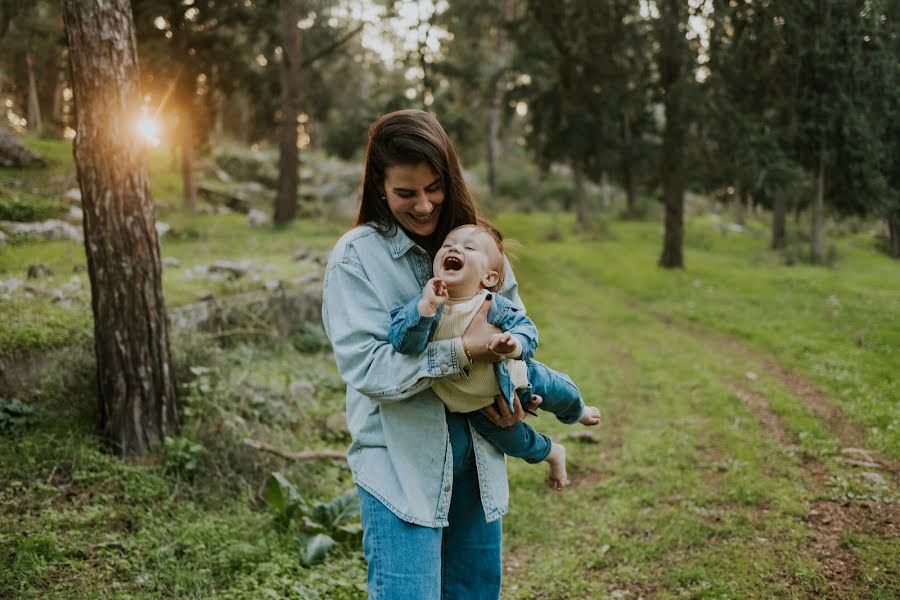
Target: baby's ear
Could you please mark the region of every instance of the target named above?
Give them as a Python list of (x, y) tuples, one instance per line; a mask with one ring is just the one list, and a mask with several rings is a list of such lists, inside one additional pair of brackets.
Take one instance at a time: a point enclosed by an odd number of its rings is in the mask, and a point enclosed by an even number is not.
[(481, 281), (482, 285), (485, 289), (492, 290), (496, 287), (500, 280), (500, 276), (498, 272), (494, 270), (491, 270), (485, 275)]

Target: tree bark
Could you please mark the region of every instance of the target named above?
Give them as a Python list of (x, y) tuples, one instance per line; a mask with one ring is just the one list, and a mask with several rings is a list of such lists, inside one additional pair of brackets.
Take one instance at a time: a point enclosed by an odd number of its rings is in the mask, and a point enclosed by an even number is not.
[(296, 25), (299, 18), (297, 0), (281, 0), (282, 21), (282, 120), (280, 125), (279, 176), (274, 215), (274, 224), (286, 224), (295, 218), (297, 210), (299, 176), (298, 171), (299, 157), (297, 123), (299, 112), (299, 98), (301, 90), (300, 73), (301, 47), (299, 30)]
[(39, 131), (42, 127), (42, 122), (39, 98), (37, 90), (36, 80), (33, 67), (33, 58), (31, 53), (26, 53), (26, 64), (28, 84), (27, 119), (27, 125), (30, 130), (35, 131)]
[(683, 79), (684, 61), (683, 50), (684, 36), (680, 28), (681, 0), (668, 0), (659, 6), (664, 9), (661, 19), (663, 28), (661, 48), (659, 53), (660, 71), (660, 82), (664, 91), (665, 129), (663, 136), (661, 178), (665, 211), (665, 229), (663, 247), (658, 263), (663, 268), (684, 268), (683, 237), (684, 187), (682, 176), (683, 152), (686, 134), (684, 119)]
[[(492, 96), (490, 105), (487, 147), (488, 157), (488, 178), (491, 195), (496, 197), (498, 190), (497, 178), (498, 168), (500, 124), (502, 115), (504, 92), (504, 75), (508, 67), (509, 58), (508, 39), (503, 25), (497, 27), (497, 31), (494, 46), (496, 64), (493, 76)], [(504, 20), (511, 20), (513, 7), (511, 0), (504, 0), (501, 8)]]
[(742, 226), (745, 225), (746, 219), (746, 196), (747, 196), (745, 188), (739, 183), (736, 184), (735, 203), (735, 211), (734, 215), (735, 223)]
[(140, 455), (163, 445), (165, 437), (177, 431), (176, 392), (171, 363), (168, 329), (162, 291), (158, 240), (154, 224), (154, 207), (149, 191), (144, 148), (134, 135), (133, 122), (142, 102), (134, 24), (129, 0), (106, 0), (102, 2), (62, 1), (75, 101), (76, 136), (73, 150), (82, 194), (86, 254), (92, 294), (99, 405), (98, 429), (100, 434), (119, 455)]
[(489, 113), (489, 123), (487, 144), (488, 174), (489, 186), (492, 197), (496, 197), (498, 192), (497, 177), (497, 163), (499, 151), (499, 135), (503, 95), (502, 78), (498, 75), (495, 80), (494, 85), (494, 90)]
[(194, 150), (194, 139), (192, 122), (190, 117), (183, 112), (179, 117), (179, 129), (181, 153), (181, 166), (183, 186), (183, 204), (182, 208), (187, 212), (193, 212), (196, 205), (196, 185), (193, 174)]
[(889, 232), (888, 248), (890, 257), (896, 259), (900, 259), (900, 214), (895, 214), (887, 219), (888, 222)]
[(824, 202), (825, 172), (825, 165), (824, 152), (820, 156), (816, 181), (815, 193), (810, 210), (811, 242), (811, 259), (814, 264), (825, 264), (825, 254), (823, 232)]
[(572, 162), (574, 185), (576, 216), (576, 228), (584, 229), (588, 224), (589, 216), (588, 218), (587, 202), (585, 186), (585, 170), (583, 164), (577, 159)]
[(787, 247), (786, 224), (787, 210), (786, 201), (782, 193), (777, 192), (773, 200), (773, 210), (772, 237), (771, 248), (774, 250), (782, 250)]
[(635, 179), (633, 165), (632, 136), (629, 114), (626, 112), (623, 116), (624, 149), (622, 163), (623, 182), (626, 194), (626, 203), (627, 207), (626, 214), (628, 218), (634, 218), (638, 216)]

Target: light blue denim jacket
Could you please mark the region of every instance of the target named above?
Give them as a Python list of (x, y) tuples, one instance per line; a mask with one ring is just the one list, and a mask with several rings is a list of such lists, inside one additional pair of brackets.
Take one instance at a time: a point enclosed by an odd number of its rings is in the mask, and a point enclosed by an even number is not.
[[(355, 482), (380, 500), (404, 521), (430, 527), (446, 527), (452, 489), (453, 464), (444, 406), (430, 388), (433, 378), (464, 375), (465, 357), (460, 357), (458, 340), (432, 341), (420, 355), (404, 355), (394, 350), (387, 338), (392, 313), (418, 294), (432, 274), (432, 262), (426, 251), (411, 241), (402, 230), (387, 238), (368, 226), (359, 226), (344, 234), (333, 249), (326, 268), (323, 293), (323, 325), (332, 344), (338, 371), (348, 386), (346, 400), (348, 425), (352, 439), (347, 458)], [(483, 509), (488, 522), (497, 519), (507, 512), (509, 494), (504, 455), (472, 429), (472, 439)], [(502, 294), (524, 310), (518, 296), (515, 278), (508, 264)]]
[[(443, 306), (437, 308), (435, 316), (427, 317), (419, 314), (418, 304), (422, 297), (421, 292), (403, 307), (393, 312), (388, 338), (394, 348), (405, 354), (422, 353), (438, 328)], [(538, 343), (538, 334), (535, 324), (526, 314), (521, 305), (498, 294), (488, 294), (494, 297), (486, 318), (488, 323), (515, 336), (519, 341), (522, 352), (518, 359), (524, 361), (532, 359)], [(501, 360), (493, 365), (500, 390), (512, 412), (514, 412), (513, 401), (515, 386), (510, 375), (507, 360)], [(530, 383), (526, 391), (530, 397)]]

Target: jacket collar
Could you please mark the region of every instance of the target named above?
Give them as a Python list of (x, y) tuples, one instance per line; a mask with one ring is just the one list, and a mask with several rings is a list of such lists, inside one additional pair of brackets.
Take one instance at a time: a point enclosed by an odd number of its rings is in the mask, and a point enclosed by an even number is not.
[(394, 227), (394, 234), (389, 239), (392, 257), (395, 259), (399, 258), (408, 252), (412, 247), (418, 247), (416, 243), (412, 241), (402, 228), (395, 224)]

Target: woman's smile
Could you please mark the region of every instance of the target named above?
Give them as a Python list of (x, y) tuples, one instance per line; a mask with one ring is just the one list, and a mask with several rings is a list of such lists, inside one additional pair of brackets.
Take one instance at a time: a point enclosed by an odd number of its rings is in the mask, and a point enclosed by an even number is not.
[(426, 162), (413, 165), (396, 165), (385, 169), (384, 194), (390, 210), (400, 226), (408, 232), (420, 236), (430, 236), (436, 229), (444, 196), (443, 180)]

